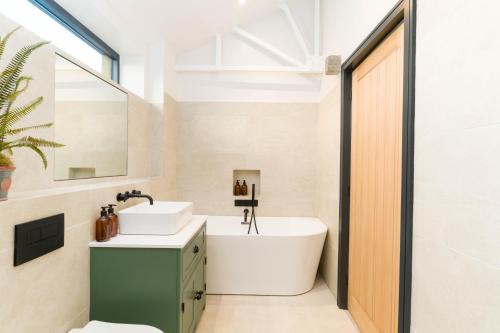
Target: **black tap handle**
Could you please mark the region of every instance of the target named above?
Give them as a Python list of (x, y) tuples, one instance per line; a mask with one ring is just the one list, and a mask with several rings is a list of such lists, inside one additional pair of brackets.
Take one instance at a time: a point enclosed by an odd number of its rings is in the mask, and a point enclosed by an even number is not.
[(202, 291), (198, 291), (196, 292), (195, 293), (195, 300), (201, 300), (204, 294), (204, 292)]
[(134, 195), (141, 195), (142, 193), (142, 191), (137, 190), (133, 189), (131, 193)]

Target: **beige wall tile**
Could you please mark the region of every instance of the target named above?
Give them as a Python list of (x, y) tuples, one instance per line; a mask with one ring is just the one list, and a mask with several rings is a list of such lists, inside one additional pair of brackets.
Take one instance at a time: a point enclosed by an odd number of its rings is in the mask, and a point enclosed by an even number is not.
[(336, 295), (337, 285), (338, 251), (339, 207), (339, 177), (340, 155), (340, 86), (338, 80), (335, 88), (319, 103), (317, 134), (317, 170), (316, 177), (317, 181), (316, 192), (316, 209), (318, 217), (328, 228), (328, 232), (324, 248), (320, 267), (320, 271), (331, 291)]
[[(494, 63), (500, 50), (499, 44), (487, 42), (497, 39), (500, 29), (495, 22), (495, 14), (499, 8), (498, 3), (485, 1), (480, 8), (471, 2), (445, 0), (437, 2), (420, 1), (418, 7), (416, 78), (414, 226), (412, 303), (412, 326), (415, 332), (494, 332), (500, 325), (500, 241), (500, 219), (498, 215), (498, 203), (500, 199), (500, 185), (498, 174), (500, 167), (499, 149), (500, 141), (499, 111), (500, 97), (497, 93), (498, 79), (497, 70), (476, 70), (478, 54), (482, 63)], [(467, 39), (467, 53), (459, 43)], [(446, 20), (439, 19), (446, 12)], [(465, 28), (463, 21), (470, 22)]]
[(2, 252), (0, 256), (0, 290), (2, 290), (2, 301), (0, 305), (0, 326), (3, 332), (57, 332), (68, 320), (88, 307), (89, 299), (89, 258), (88, 243), (90, 239), (89, 232), (89, 223), (83, 224), (66, 230), (66, 241), (64, 247), (42, 257), (17, 267), (12, 266), (13, 252), (12, 248)]
[(257, 103), (210, 103), (179, 103), (177, 115), (177, 190), (179, 200), (193, 201), (195, 212), (212, 215), (242, 215), (242, 208), (234, 208), (234, 198), (232, 194), (233, 169), (254, 169), (261, 170), (261, 192), (259, 200), (258, 214), (262, 216), (315, 216), (315, 154), (317, 111), (316, 104)]
[(416, 332), (436, 333), (449, 332), (457, 333), (476, 332), (494, 332), (498, 330), (498, 309), (500, 309), (500, 298), (497, 291), (500, 287), (500, 270), (496, 267), (432, 241), (416, 236), (414, 242), (413, 267), (412, 300), (412, 324)]

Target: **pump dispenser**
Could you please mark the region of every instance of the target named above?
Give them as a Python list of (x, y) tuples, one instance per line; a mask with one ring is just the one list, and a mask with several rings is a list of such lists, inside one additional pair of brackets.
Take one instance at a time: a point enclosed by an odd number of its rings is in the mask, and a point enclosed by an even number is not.
[(96, 241), (101, 242), (105, 242), (109, 240), (111, 232), (109, 220), (108, 218), (107, 207), (101, 207), (100, 217), (96, 220)]
[(236, 184), (234, 187), (234, 196), (240, 196), (241, 194), (241, 187), (239, 179), (238, 181), (237, 179)]
[(248, 187), (246, 183), (246, 180), (243, 180), (243, 183), (241, 187), (241, 195), (246, 196), (248, 193)]
[(107, 211), (108, 215), (107, 214), (110, 225), (111, 231), (110, 237), (115, 237), (118, 233), (118, 217), (114, 212), (114, 208), (112, 208), (116, 206), (115, 204), (109, 204), (108, 207)]

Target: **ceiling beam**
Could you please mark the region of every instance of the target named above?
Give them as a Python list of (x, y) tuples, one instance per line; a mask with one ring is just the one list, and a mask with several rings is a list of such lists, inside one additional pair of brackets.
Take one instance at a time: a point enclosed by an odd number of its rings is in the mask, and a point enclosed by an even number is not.
[(238, 27), (232, 28), (232, 32), (241, 37), (257, 45), (263, 49), (269, 52), (285, 61), (290, 64), (298, 67), (305, 66), (300, 61), (288, 55), (266, 42), (254, 35)]
[(199, 65), (175, 65), (174, 70), (180, 72), (281, 72), (303, 74), (322, 74), (323, 69), (318, 66), (221, 66)]
[(320, 4), (320, 0), (315, 0), (314, 7), (314, 55), (317, 57), (321, 56), (320, 55), (320, 37), (321, 39), (320, 33), (321, 25)]
[(311, 55), (307, 46), (304, 38), (293, 16), (289, 7), (287, 3), (282, 3), (279, 7), (284, 13), (293, 31), (298, 43), (307, 59), (309, 59)]

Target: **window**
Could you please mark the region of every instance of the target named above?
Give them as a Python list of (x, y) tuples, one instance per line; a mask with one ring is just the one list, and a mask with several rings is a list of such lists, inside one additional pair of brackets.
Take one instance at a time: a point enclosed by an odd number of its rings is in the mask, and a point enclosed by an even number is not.
[(103, 75), (103, 77), (119, 82), (119, 55), (95, 35), (84, 26), (53, 0), (17, 0), (15, 1), (5, 1), (0, 8), (0, 13), (8, 17), (22, 26), (32, 31), (44, 39), (52, 42), (55, 46)]

